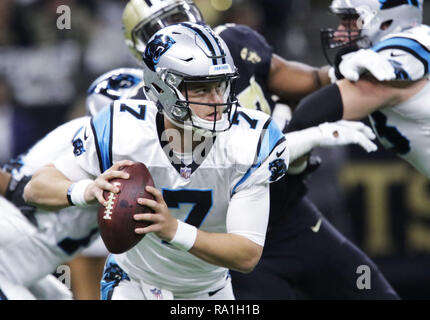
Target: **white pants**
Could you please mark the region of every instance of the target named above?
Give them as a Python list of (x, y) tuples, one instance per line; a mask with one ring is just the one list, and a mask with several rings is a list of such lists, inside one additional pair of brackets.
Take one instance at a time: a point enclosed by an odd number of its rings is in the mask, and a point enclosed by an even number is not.
[(230, 277), (228, 277), (225, 287), (219, 289), (212, 292), (199, 292), (194, 294), (181, 296), (176, 296), (170, 291), (164, 289), (160, 289), (145, 283), (133, 279), (120, 281), (118, 285), (113, 290), (111, 298), (113, 300), (235, 300)]

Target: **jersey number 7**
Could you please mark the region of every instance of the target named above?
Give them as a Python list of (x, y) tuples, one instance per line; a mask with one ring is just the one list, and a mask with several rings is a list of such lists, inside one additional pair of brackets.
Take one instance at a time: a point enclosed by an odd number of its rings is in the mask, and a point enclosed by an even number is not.
[(198, 228), (204, 221), (212, 206), (212, 190), (189, 190), (191, 189), (173, 190), (163, 189), (163, 196), (166, 203), (168, 207), (174, 209), (178, 209), (181, 203), (186, 203), (193, 204), (192, 209), (188, 213), (184, 221), (185, 222)]

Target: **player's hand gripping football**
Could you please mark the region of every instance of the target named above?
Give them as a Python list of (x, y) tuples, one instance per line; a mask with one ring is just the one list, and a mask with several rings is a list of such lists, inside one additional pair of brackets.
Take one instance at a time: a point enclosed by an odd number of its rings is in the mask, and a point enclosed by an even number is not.
[(118, 187), (109, 182), (111, 180), (115, 178), (129, 179), (129, 174), (123, 171), (120, 171), (119, 168), (125, 166), (130, 166), (135, 162), (128, 160), (124, 160), (116, 163), (110, 168), (104, 172), (95, 179), (93, 183), (89, 184), (85, 191), (85, 201), (88, 203), (94, 202), (96, 199), (101, 205), (106, 206), (106, 201), (103, 196), (103, 191), (105, 190), (116, 194), (120, 191)]
[(169, 211), (168, 207), (163, 198), (161, 191), (155, 188), (150, 186), (146, 186), (145, 190), (154, 196), (155, 200), (141, 198), (137, 199), (139, 204), (144, 205), (151, 208), (154, 212), (154, 213), (137, 214), (133, 216), (136, 221), (145, 221), (153, 223), (147, 227), (143, 228), (136, 228), (135, 231), (138, 234), (145, 234), (153, 232), (161, 239), (169, 242), (174, 238), (178, 225), (177, 219), (172, 216)]
[(318, 126), (321, 131), (322, 136), (319, 145), (324, 147), (331, 146), (339, 146), (351, 144), (357, 144), (359, 145), (368, 152), (372, 152), (377, 150), (377, 146), (371, 140), (375, 140), (375, 135), (370, 127), (361, 122), (341, 120), (333, 123), (324, 123)]

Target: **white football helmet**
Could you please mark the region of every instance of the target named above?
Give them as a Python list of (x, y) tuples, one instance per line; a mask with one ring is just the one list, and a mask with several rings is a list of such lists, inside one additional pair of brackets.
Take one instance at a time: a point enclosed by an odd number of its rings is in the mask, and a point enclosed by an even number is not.
[(125, 41), (132, 53), (137, 57), (140, 63), (146, 44), (155, 32), (169, 25), (182, 22), (205, 23), (201, 13), (192, 0), (130, 0), (124, 9), (122, 18)]
[(87, 93), (86, 102), (86, 112), (91, 116), (95, 116), (100, 110), (114, 101), (123, 98), (133, 97), (137, 92), (136, 91), (140, 88), (139, 84), (143, 81), (143, 72), (141, 69), (125, 68), (119, 68), (104, 74), (97, 78), (90, 86)]
[[(143, 65), (145, 88), (147, 96), (156, 103), (158, 107), (170, 121), (181, 128), (192, 129), (204, 136), (212, 136), (219, 132), (226, 131), (231, 127), (232, 119), (236, 110), (235, 83), (237, 76), (237, 69), (227, 46), (224, 41), (207, 26), (190, 23), (175, 24), (161, 30), (154, 35), (147, 44), (143, 57)], [(188, 86), (192, 83), (201, 83), (216, 82), (223, 95), (223, 103), (202, 103), (188, 100)], [(206, 120), (199, 117), (190, 109), (190, 104), (209, 106), (214, 108), (215, 115), (219, 107), (223, 109), (222, 118), (218, 120)]]
[[(342, 47), (354, 45), (358, 48), (367, 48), (377, 43), (384, 37), (392, 33), (400, 32), (406, 29), (420, 25), (422, 22), (423, 0), (333, 0), (329, 8), (330, 12), (336, 15), (340, 18), (347, 18), (356, 19), (357, 26), (359, 30), (359, 35), (350, 37), (349, 41), (337, 41), (334, 35), (337, 30), (331, 29), (321, 29), (321, 36), (324, 52), (328, 58), (327, 49), (338, 49)], [(353, 35), (353, 32), (348, 33)]]

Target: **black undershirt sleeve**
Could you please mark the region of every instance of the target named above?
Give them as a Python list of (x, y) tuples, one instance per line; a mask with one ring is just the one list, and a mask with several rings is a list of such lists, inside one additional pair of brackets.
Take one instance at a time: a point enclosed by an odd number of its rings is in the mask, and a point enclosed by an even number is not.
[(332, 84), (332, 85), (324, 87), (302, 99), (294, 112), (291, 120), (284, 130), (284, 133), (300, 130), (318, 125), (325, 122), (334, 122), (342, 119), (343, 115), (343, 106), (342, 99), (339, 88), (336, 84)]

